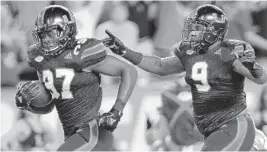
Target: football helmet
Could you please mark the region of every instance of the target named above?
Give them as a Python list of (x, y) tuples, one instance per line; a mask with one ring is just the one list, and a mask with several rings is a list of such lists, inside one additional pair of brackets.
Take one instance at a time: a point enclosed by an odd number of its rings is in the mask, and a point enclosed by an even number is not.
[(193, 10), (193, 12), (186, 18), (183, 30), (182, 38), (184, 42), (189, 42), (191, 46), (195, 51), (202, 52), (206, 52), (211, 45), (218, 41), (222, 41), (224, 38), (227, 32), (229, 25), (227, 18), (224, 12), (218, 7), (210, 4), (206, 4), (201, 6), (200, 6)]
[(39, 14), (35, 22), (35, 28), (33, 31), (33, 36), (35, 43), (40, 50), (41, 50), (44, 55), (55, 55), (53, 56), (60, 54), (67, 46), (72, 45), (74, 41), (77, 34), (77, 28), (75, 19), (72, 12), (68, 9), (65, 7), (58, 5), (51, 5), (49, 6), (44, 8)]

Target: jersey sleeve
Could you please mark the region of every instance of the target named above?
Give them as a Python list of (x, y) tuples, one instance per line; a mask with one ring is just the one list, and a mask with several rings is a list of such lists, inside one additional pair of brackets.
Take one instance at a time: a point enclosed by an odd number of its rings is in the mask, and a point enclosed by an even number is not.
[(81, 62), (82, 68), (86, 68), (87, 67), (98, 63), (102, 61), (106, 58), (107, 55), (106, 48), (102, 42), (102, 41), (95, 39), (88, 39), (84, 44), (82, 47), (81, 58)]
[(171, 48), (175, 56), (179, 58), (180, 60), (182, 57), (182, 53), (180, 49), (181, 42), (178, 43), (173, 45), (172, 48)]
[(233, 53), (243, 53), (245, 51), (254, 52), (254, 51), (253, 47), (249, 44), (245, 42), (241, 41), (237, 41), (234, 45)]
[(238, 53), (243, 52), (244, 50), (244, 42), (242, 41), (232, 39), (228, 39), (224, 41), (223, 41), (221, 45), (223, 49), (224, 49), (222, 58), (225, 62), (226, 63), (230, 66), (232, 66), (233, 62), (238, 58)]
[(172, 51), (176, 57), (180, 60), (183, 65), (184, 68), (185, 66), (185, 59), (184, 54), (185, 50), (184, 52), (185, 47), (186, 46), (181, 43), (183, 42), (181, 42), (174, 44), (172, 47)]
[(34, 63), (34, 59), (35, 53), (34, 53), (36, 48), (35, 45), (31, 45), (31, 47), (30, 45), (27, 51), (27, 55), (28, 65), (31, 67), (35, 67)]

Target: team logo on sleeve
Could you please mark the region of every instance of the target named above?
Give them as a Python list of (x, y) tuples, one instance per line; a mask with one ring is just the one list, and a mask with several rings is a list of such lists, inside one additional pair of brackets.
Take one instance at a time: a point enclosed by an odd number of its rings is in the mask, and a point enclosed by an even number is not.
[(195, 52), (194, 51), (190, 49), (185, 52), (189, 55), (191, 55)]
[(69, 53), (63, 58), (68, 59), (72, 59), (72, 55), (71, 52)]
[(37, 56), (35, 59), (36, 62), (40, 62), (43, 61), (44, 57), (42, 56)]
[(221, 49), (217, 50), (214, 52), (214, 54), (221, 55)]

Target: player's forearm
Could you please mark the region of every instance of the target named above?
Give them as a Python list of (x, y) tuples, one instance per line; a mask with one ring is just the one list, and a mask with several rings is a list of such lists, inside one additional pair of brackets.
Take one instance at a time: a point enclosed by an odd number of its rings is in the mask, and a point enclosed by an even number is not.
[(133, 66), (129, 66), (129, 68), (123, 70), (121, 74), (121, 84), (120, 82), (117, 98), (117, 100), (113, 107), (114, 108), (120, 111), (122, 111), (124, 108), (132, 93), (135, 85), (136, 83), (137, 78), (138, 74), (136, 69)]
[(253, 78), (254, 82), (259, 83), (257, 84), (262, 84), (266, 82), (267, 81), (267, 77), (266, 73), (261, 65), (256, 62), (253, 64), (253, 67), (249, 67), (245, 66), (250, 72), (250, 73)]
[(139, 67), (140, 68), (148, 72), (158, 75), (162, 76), (166, 73), (164, 73), (164, 69), (161, 65), (161, 58), (157, 57), (158, 56), (145, 55), (139, 52), (136, 52), (131, 50), (127, 50), (125, 55), (123, 57)]
[(266, 71), (265, 71), (261, 68), (261, 69), (256, 70), (258, 71), (254, 71), (260, 73), (260, 76), (257, 77), (253, 76), (254, 80), (254, 82), (256, 82), (258, 84), (263, 84), (267, 82), (267, 75)]
[(258, 84), (263, 84), (267, 82), (267, 75), (266, 71), (264, 71), (262, 76), (259, 78), (258, 78), (257, 82), (258, 80)]
[(264, 71), (263, 67), (259, 65), (258, 66), (254, 66), (254, 68), (250, 67), (247, 66), (241, 63), (241, 62), (237, 60), (233, 63), (234, 66), (234, 70), (238, 73), (246, 77), (252, 81), (258, 84), (262, 84), (266, 83), (267, 79), (267, 76), (266, 71)]

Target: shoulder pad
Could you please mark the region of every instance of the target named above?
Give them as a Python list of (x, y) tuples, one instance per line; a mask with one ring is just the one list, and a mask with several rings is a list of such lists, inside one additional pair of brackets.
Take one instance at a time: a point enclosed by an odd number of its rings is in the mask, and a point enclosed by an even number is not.
[(106, 47), (104, 45), (101, 40), (93, 39), (86, 39), (86, 41), (83, 41), (82, 45), (81, 43), (81, 58), (83, 67), (86, 67), (97, 63), (101, 61), (105, 58), (107, 54), (106, 51)]
[(182, 42), (177, 43), (173, 45), (172, 46), (172, 50), (173, 50), (177, 49), (179, 52), (179, 48), (181, 43)]
[(191, 49), (190, 44), (189, 42), (180, 42), (179, 49), (183, 52), (188, 50)]
[(234, 50), (235, 46), (237, 46), (242, 45), (246, 43), (246, 42), (239, 40), (229, 39), (227, 39), (223, 41), (222, 44), (223, 46), (229, 48), (233, 48)]
[(229, 39), (224, 41), (223, 40), (222, 46), (228, 48), (225, 50), (228, 50), (226, 54), (226, 57), (229, 62), (232, 66), (232, 64), (235, 60), (236, 59), (241, 57), (239, 56), (243, 56), (245, 52), (253, 52), (251, 53), (255, 54), (254, 51), (253, 47), (248, 43), (244, 41)]
[(31, 67), (34, 67), (34, 63), (37, 62), (41, 62), (44, 58), (42, 54), (40, 54), (36, 45), (33, 45), (29, 46), (29, 47), (27, 51), (28, 61), (28, 62)]
[(184, 54), (186, 51), (191, 49), (189, 44), (185, 42), (182, 42), (182, 41), (174, 45), (175, 49), (174, 50), (174, 54), (181, 60), (183, 58)]
[(232, 53), (237, 53), (241, 52), (248, 51), (254, 52), (254, 50), (252, 46), (248, 43), (244, 41), (236, 40), (227, 40), (229, 41), (225, 44), (229, 43), (227, 44), (230, 45), (232, 49), (232, 51), (231, 49)]
[(37, 51), (37, 49), (36, 45), (32, 45), (28, 47), (27, 53), (28, 57), (31, 57), (35, 55)]
[[(87, 40), (80, 41), (81, 43), (82, 41), (81, 46), (81, 50), (82, 50), (81, 54), (81, 58), (82, 60), (88, 57), (94, 56), (95, 55), (106, 51), (106, 49), (102, 42), (102, 41), (95, 39), (85, 39)], [(79, 44), (79, 41), (77, 42)]]

